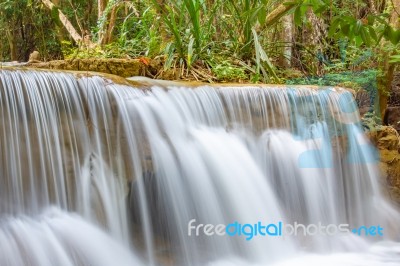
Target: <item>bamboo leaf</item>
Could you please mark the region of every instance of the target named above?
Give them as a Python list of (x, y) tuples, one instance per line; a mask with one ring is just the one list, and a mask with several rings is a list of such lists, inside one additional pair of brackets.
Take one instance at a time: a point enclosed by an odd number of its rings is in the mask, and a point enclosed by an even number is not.
[(354, 33), (357, 37), (361, 32), (362, 24), (362, 21), (361, 20), (357, 20), (357, 21), (354, 27)]
[(256, 54), (256, 62), (258, 66), (256, 67), (260, 70), (262, 66), (261, 63), (261, 62), (265, 62), (269, 73), (274, 79), (278, 81), (279, 79), (276, 74), (274, 68), (274, 67), (270, 60), (268, 56), (262, 47), (259, 41), (257, 33), (253, 28), (252, 30)]
[(266, 9), (265, 7), (261, 7), (258, 13), (258, 20), (261, 25), (263, 25), (265, 23), (267, 14), (266, 13)]
[(336, 18), (335, 18), (332, 23), (330, 27), (329, 26), (328, 36), (330, 37), (334, 36), (340, 24), (340, 19)]
[(299, 5), (295, 10), (294, 13), (294, 21), (296, 25), (301, 25), (302, 21), (301, 9)]
[(376, 42), (378, 42), (378, 37), (375, 30), (372, 26), (369, 26), (368, 29), (369, 29), (369, 33), (372, 39)]
[(400, 63), (400, 55), (394, 55), (390, 57), (389, 63)]
[(193, 45), (195, 41), (196, 40), (192, 37), (191, 36), (188, 46), (188, 50), (187, 61), (188, 67), (190, 67), (192, 63), (194, 48), (193, 50)]
[(350, 25), (346, 23), (342, 23), (341, 28), (342, 33), (347, 36), (349, 35), (350, 31)]
[(371, 41), (370, 36), (367, 31), (366, 28), (362, 27), (364, 28), (361, 28), (360, 33), (362, 41), (368, 46), (372, 45), (371, 44)]

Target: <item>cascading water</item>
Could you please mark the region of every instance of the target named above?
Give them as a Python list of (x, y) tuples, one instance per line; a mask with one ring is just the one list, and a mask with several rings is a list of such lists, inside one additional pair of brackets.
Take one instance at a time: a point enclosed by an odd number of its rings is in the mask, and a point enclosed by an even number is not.
[[(318, 90), (303, 88), (254, 87), (215, 87), (203, 86), (191, 89), (177, 86), (142, 88), (116, 84), (102, 77), (40, 71), (0, 70), (0, 265), (250, 265), (400, 265), (399, 228), (400, 214), (381, 196), (374, 153), (359, 128), (357, 111), (350, 93), (339, 89)], [(195, 235), (195, 229), (190, 236), (189, 223), (194, 220), (194, 224), (255, 224), (259, 223), (349, 224), (350, 228), (378, 225), (385, 229), (383, 236), (371, 237), (348, 233), (336, 235), (256, 236), (249, 240), (244, 236)]]

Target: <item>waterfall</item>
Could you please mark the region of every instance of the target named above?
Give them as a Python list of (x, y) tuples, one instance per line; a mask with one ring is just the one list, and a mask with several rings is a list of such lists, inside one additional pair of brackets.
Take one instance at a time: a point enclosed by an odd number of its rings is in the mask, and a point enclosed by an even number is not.
[[(337, 88), (323, 88), (264, 86), (213, 86), (201, 85), (191, 88), (171, 83), (141, 86), (116, 84), (107, 78), (91, 75), (25, 70), (0, 70), (0, 265), (300, 265), (400, 265), (400, 214), (386, 201), (381, 192), (376, 152), (360, 129), (358, 110), (350, 92)], [(346, 224), (350, 230), (332, 235), (316, 234), (256, 235), (258, 222), (277, 227), (296, 224), (324, 226)], [(380, 234), (351, 231), (372, 226), (384, 230)], [(217, 234), (217, 225), (226, 225), (224, 235)]]

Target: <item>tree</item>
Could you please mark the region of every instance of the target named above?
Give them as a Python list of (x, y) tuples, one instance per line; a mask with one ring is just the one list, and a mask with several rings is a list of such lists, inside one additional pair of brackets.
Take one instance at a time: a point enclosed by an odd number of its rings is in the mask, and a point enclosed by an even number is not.
[[(377, 103), (380, 109), (376, 111), (379, 112), (381, 119), (383, 120), (387, 107), (388, 97), (392, 89), (392, 84), (394, 76), (394, 72), (396, 67), (396, 62), (391, 62), (390, 59), (393, 54), (393, 52), (388, 53), (384, 48), (381, 48), (383, 59), (380, 65), (380, 68), (382, 72), (378, 80), (378, 96)], [(394, 29), (399, 28), (400, 0), (392, 0), (387, 3), (387, 11), (390, 13), (389, 22), (385, 30), (388, 39), (392, 41), (393, 44), (397, 44), (400, 40), (400, 32)], [(382, 46), (386, 45), (390, 41), (383, 41)]]
[(291, 14), (284, 16), (282, 19), (282, 24), (283, 28), (282, 33), (282, 37), (281, 37), (284, 44), (282, 54), (282, 66), (286, 68), (291, 68), (292, 50), (294, 37), (293, 34), (294, 28), (293, 18), (292, 14)]

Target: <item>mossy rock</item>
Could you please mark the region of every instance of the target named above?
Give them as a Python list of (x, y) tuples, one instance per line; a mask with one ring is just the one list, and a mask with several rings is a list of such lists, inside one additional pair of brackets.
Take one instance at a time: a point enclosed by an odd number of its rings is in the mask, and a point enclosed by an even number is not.
[(147, 66), (138, 59), (70, 59), (66, 60), (58, 60), (46, 62), (34, 63), (29, 63), (25, 66), (33, 68), (41, 68), (63, 70), (85, 71), (105, 73), (110, 74), (117, 75), (122, 77), (141, 76), (145, 75)]

